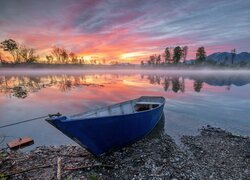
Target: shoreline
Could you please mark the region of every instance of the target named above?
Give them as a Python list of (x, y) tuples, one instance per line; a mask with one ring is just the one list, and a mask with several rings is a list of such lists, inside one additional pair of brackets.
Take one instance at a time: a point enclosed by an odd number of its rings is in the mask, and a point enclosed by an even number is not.
[(84, 149), (80, 147), (71, 145), (61, 146), (41, 146), (27, 153), (23, 153), (20, 151), (0, 151), (1, 156), (0, 161), (0, 177), (11, 177), (12, 179), (29, 178), (41, 179), (39, 178), (56, 179), (58, 157), (62, 158), (62, 178), (76, 178), (99, 179), (105, 179), (109, 178), (116, 179), (149, 179), (209, 179), (248, 179), (250, 171), (250, 137), (238, 136), (219, 128), (207, 126), (200, 129), (200, 134), (193, 136), (181, 136), (182, 146), (177, 145), (169, 135), (165, 134), (159, 134), (157, 128), (145, 138), (125, 148), (112, 152), (100, 157), (95, 157)]

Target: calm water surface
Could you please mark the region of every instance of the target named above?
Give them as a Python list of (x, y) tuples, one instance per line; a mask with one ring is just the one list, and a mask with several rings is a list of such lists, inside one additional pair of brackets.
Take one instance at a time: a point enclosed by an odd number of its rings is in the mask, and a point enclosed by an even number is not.
[[(145, 95), (151, 95), (164, 96), (166, 99), (166, 104), (164, 110), (165, 119), (163, 124), (164, 128), (164, 132), (170, 135), (178, 142), (181, 135), (193, 135), (198, 133), (198, 129), (208, 124), (214, 126), (223, 128), (237, 134), (250, 136), (250, 74), (195, 74), (177, 75), (164, 73), (162, 74), (143, 74), (139, 73), (127, 74), (111, 74), (107, 73), (101, 74), (97, 73), (68, 75), (63, 74), (23, 75), (0, 75), (0, 126), (51, 113), (73, 114), (98, 108)], [(30, 136), (35, 140), (35, 144), (28, 148), (29, 149), (42, 145), (50, 145), (73, 144), (75, 143), (62, 134), (42, 119), (39, 120), (0, 129), (0, 148), (6, 147), (6, 142), (16, 137)]]

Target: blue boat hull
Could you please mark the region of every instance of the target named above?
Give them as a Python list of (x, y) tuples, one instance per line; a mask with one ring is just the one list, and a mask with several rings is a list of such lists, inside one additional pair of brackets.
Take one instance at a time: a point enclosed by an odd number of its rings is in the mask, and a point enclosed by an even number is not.
[(77, 120), (64, 120), (67, 118), (64, 116), (57, 118), (46, 120), (66, 135), (72, 139), (85, 148), (93, 154), (99, 156), (113, 149), (120, 148), (132, 143), (133, 142), (142, 138), (152, 130), (156, 126), (162, 115), (163, 111), (164, 103), (157, 107), (148, 111), (131, 114), (121, 115), (106, 117), (100, 117), (87, 119)]

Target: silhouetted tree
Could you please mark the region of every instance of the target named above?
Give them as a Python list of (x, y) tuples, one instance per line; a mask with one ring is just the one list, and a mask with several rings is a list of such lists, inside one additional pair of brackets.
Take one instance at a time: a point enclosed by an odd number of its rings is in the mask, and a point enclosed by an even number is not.
[(69, 55), (69, 58), (72, 63), (76, 57), (75, 53), (71, 52), (67, 55)]
[(156, 58), (156, 64), (160, 64), (161, 60), (161, 55), (158, 55)]
[[(92, 64), (96, 64), (97, 62), (97, 60), (95, 59), (91, 59), (90, 62)], [(118, 60), (117, 62), (116, 60), (114, 64), (118, 64)]]
[(72, 63), (77, 63), (77, 57), (75, 53), (71, 52), (69, 53), (69, 57)]
[(52, 64), (53, 62), (54, 57), (52, 55), (48, 55), (46, 56), (47, 62), (48, 64)]
[(174, 53), (173, 57), (174, 63), (178, 63), (180, 60), (182, 56), (182, 50), (180, 46), (178, 46), (174, 48)]
[(61, 52), (60, 48), (57, 47), (53, 47), (53, 50), (52, 48), (51, 53), (55, 58), (57, 62), (60, 62), (60, 56), (61, 58), (60, 54)]
[(150, 60), (150, 64), (155, 64), (156, 62), (156, 55), (152, 55), (148, 58), (150, 58), (149, 62)]
[(69, 57), (66, 49), (63, 48), (60, 50), (60, 54), (62, 63), (64, 63), (68, 64), (68, 57)]
[(19, 52), (18, 45), (14, 40), (10, 39), (3, 41), (0, 43), (1, 44), (0, 49), (1, 47), (4, 51), (8, 51), (12, 56), (15, 63), (19, 62)]
[(33, 63), (37, 61), (38, 57), (38, 56), (35, 55), (35, 49), (31, 48), (28, 48), (23, 45), (19, 47), (20, 55), (23, 59), (23, 62), (28, 63)]
[(196, 60), (201, 63), (202, 62), (204, 62), (206, 58), (206, 52), (204, 47), (200, 47), (197, 49), (196, 56)]
[(84, 57), (80, 57), (82, 58), (79, 58), (79, 64), (85, 64), (85, 60)]
[(234, 64), (234, 60), (236, 56), (236, 49), (232, 49), (231, 52), (232, 60), (232, 64)]
[(203, 86), (203, 82), (199, 80), (195, 80), (194, 83), (193, 87), (194, 85), (194, 89), (196, 92), (200, 92)]
[(51, 53), (55, 58), (58, 63), (65, 63), (67, 64), (69, 59), (69, 55), (66, 49), (57, 47), (53, 47), (53, 50), (52, 48)]
[(165, 63), (170, 63), (171, 59), (171, 52), (169, 47), (168, 46), (165, 50)]
[(184, 46), (183, 48), (182, 46), (182, 52), (183, 62), (185, 63), (187, 57), (188, 51), (188, 46)]
[(144, 64), (144, 61), (141, 61), (141, 65), (143, 68)]

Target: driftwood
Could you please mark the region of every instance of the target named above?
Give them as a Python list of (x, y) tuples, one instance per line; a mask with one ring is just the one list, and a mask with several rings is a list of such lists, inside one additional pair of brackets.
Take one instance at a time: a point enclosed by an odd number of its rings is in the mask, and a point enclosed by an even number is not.
[(93, 165), (88, 165), (76, 167), (65, 167), (64, 170), (77, 170), (91, 168), (99, 167), (114, 168), (114, 166), (105, 164), (95, 164)]
[(62, 167), (62, 159), (59, 157), (58, 156), (57, 163), (57, 179), (60, 180), (61, 180), (62, 171), (60, 170), (62, 170), (61, 165)]
[(68, 154), (56, 153), (59, 151), (53, 151), (51, 152), (45, 152), (41, 153), (44, 155), (48, 155), (48, 156), (52, 154), (58, 156), (63, 157), (61, 156), (66, 157), (78, 158), (82, 157), (91, 156), (91, 154), (90, 153), (76, 154), (71, 155), (73, 154)]
[(15, 175), (24, 173), (30, 171), (42, 168), (47, 168), (53, 166), (51, 165), (42, 165), (44, 166), (39, 166), (28, 169), (23, 170), (16, 172), (15, 172), (8, 174), (2, 176), (4, 177), (9, 177)]
[(74, 155), (64, 154), (58, 154), (56, 155), (67, 157), (77, 158), (82, 157), (90, 156), (92, 154), (87, 153), (85, 154)]

